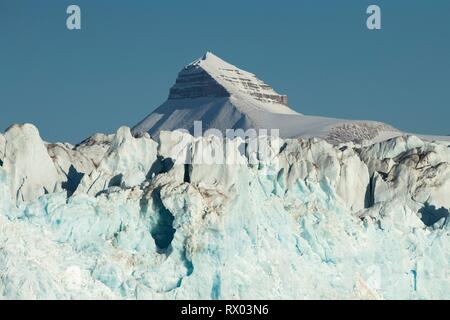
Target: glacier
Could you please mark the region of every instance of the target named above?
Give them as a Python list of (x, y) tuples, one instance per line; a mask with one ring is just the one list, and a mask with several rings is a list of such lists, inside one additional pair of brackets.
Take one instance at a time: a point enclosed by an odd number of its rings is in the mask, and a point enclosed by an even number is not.
[[(227, 141), (227, 156), (233, 159), (232, 163), (215, 163), (213, 157), (221, 152), (225, 141), (216, 136), (194, 137), (187, 133), (162, 131), (157, 142), (146, 133), (135, 138), (128, 127), (122, 127), (113, 135), (98, 134), (75, 146), (65, 143), (52, 144), (42, 140), (36, 127), (27, 124), (13, 126), (0, 135), (0, 298), (7, 299), (450, 299), (450, 280), (448, 268), (450, 253), (448, 218), (450, 203), (450, 147), (448, 142), (426, 141), (415, 136), (405, 135), (368, 145), (351, 142), (333, 144), (318, 138), (287, 139), (268, 137), (251, 148), (240, 138)], [(182, 140), (184, 148), (178, 149)]]

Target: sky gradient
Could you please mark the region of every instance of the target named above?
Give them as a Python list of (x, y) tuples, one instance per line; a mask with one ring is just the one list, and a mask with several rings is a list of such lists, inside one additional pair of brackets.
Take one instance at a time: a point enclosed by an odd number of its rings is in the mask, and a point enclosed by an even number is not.
[[(383, 121), (408, 132), (442, 135), (450, 134), (450, 0), (408, 0), (386, 1), (345, 0), (337, 1), (322, 0), (296, 1), (235, 0), (227, 1), (203, 0), (154, 1), (72, 0), (0, 0), (0, 132), (13, 123), (29, 122), (38, 126), (43, 138), (49, 141), (67, 141), (75, 143), (96, 132), (112, 133), (121, 125), (133, 126), (163, 102), (180, 69), (209, 50), (232, 64), (254, 73), (280, 93), (288, 95), (290, 107), (304, 114), (354, 119), (362, 119)], [(82, 31), (66, 30), (66, 7), (71, 4), (80, 5), (82, 12)], [(382, 31), (369, 31), (366, 27), (366, 8), (372, 3), (382, 8)]]

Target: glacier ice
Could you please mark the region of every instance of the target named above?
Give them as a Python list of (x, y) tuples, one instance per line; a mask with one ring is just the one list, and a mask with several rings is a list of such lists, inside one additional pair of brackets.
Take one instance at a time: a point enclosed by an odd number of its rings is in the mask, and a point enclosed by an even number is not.
[(33, 126), (27, 124), (23, 125), (15, 125), (9, 128), (5, 133), (4, 138), (6, 142), (5, 144), (3, 166), (8, 172), (11, 184), (12, 197), (16, 197), (16, 201), (25, 202), (49, 192), (54, 192), (57, 184), (58, 176), (55, 166), (49, 155), (45, 146), (38, 133), (37, 129)]
[[(42, 141), (36, 128), (30, 125), (11, 127), (0, 139), (0, 298), (11, 299), (352, 299), (421, 299), (450, 298), (450, 278), (448, 274), (450, 247), (447, 219), (450, 204), (447, 195), (450, 190), (450, 147), (444, 143), (428, 142), (412, 136), (404, 136), (367, 146), (350, 143), (334, 146), (321, 139), (288, 139), (270, 138), (267, 142), (268, 148), (242, 148), (246, 143), (238, 138), (227, 143), (233, 164), (195, 161), (220, 152), (224, 142), (215, 136), (196, 138), (181, 132), (162, 132), (159, 144), (146, 135), (136, 139), (125, 126), (112, 136), (97, 135), (77, 146), (66, 144), (48, 144)], [(173, 154), (181, 140), (186, 147)]]
[(112, 140), (109, 148), (95, 169), (90, 172), (89, 175), (84, 175), (76, 191), (79, 193), (85, 193), (95, 195), (108, 187), (117, 186), (130, 187), (138, 185), (144, 182), (151, 170), (152, 165), (155, 163), (157, 156), (157, 143), (151, 139), (148, 134), (143, 135), (141, 138), (137, 139), (132, 136), (129, 128), (121, 126)]

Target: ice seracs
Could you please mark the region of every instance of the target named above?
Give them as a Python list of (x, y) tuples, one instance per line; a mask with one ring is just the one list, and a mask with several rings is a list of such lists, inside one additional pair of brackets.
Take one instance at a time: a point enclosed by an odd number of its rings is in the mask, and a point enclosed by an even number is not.
[(194, 134), (194, 121), (201, 121), (202, 125), (200, 134), (209, 129), (219, 129), (225, 137), (226, 129), (267, 129), (277, 129), (281, 138), (310, 137), (321, 137), (332, 143), (336, 143), (352, 141), (360, 143), (380, 141), (400, 134), (396, 129), (383, 123), (368, 121), (353, 121), (302, 115), (288, 107), (288, 96), (279, 94), (268, 85), (259, 79), (253, 74), (243, 70), (223, 60), (212, 53), (208, 51), (204, 56), (184, 67), (180, 72), (166, 102), (158, 108), (133, 128), (132, 133), (138, 136), (145, 131), (158, 140), (161, 131), (168, 130), (184, 129)]
[(96, 168), (83, 177), (76, 191), (78, 193), (85, 193), (95, 195), (99, 192), (106, 190), (107, 188), (115, 186), (129, 188), (138, 186), (146, 180), (151, 173), (151, 169), (157, 158), (157, 145), (155, 141), (151, 140), (149, 136), (145, 135), (139, 138), (134, 138), (131, 134), (130, 129), (126, 127), (120, 127), (112, 140), (108, 150), (106, 152)]
[(51, 193), (57, 190), (58, 175), (53, 162), (49, 155), (36, 127), (28, 124), (22, 125), (14, 125), (6, 130), (4, 137), (5, 141), (3, 160), (3, 167), (8, 173), (8, 177), (11, 184), (11, 198), (17, 202), (27, 202), (47, 193)]
[(447, 145), (439, 143), (427, 143), (413, 136), (404, 136), (380, 143), (360, 151), (362, 159), (368, 164), (369, 171), (372, 175), (370, 201), (372, 205), (383, 202), (403, 200), (408, 207), (419, 214), (426, 225), (432, 226), (440, 220), (441, 224), (447, 222), (450, 206), (450, 202), (447, 195), (450, 190), (450, 149)]
[[(129, 128), (122, 127), (114, 135), (96, 135), (77, 146), (63, 143), (51, 144), (42, 141), (36, 128), (29, 124), (10, 128), (0, 141), (5, 147), (0, 173), (0, 298), (135, 299), (316, 299), (320, 298), (377, 299), (418, 299), (450, 297), (450, 282), (446, 273), (450, 248), (447, 222), (450, 206), (446, 195), (450, 192), (450, 150), (447, 144), (428, 142), (413, 136), (404, 136), (367, 146), (350, 143), (333, 145), (321, 139), (288, 139), (258, 136), (256, 145), (238, 138), (225, 141), (216, 136), (195, 137), (183, 132), (162, 132), (158, 143), (145, 134), (137, 138), (132, 136)], [(24, 185), (16, 183), (26, 177)]]

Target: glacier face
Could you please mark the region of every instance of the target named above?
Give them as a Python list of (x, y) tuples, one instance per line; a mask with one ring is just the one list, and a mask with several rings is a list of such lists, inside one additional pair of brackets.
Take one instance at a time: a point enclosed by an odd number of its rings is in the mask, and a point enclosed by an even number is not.
[(233, 159), (232, 163), (213, 162), (224, 146), (224, 141), (215, 136), (196, 138), (181, 132), (163, 132), (159, 144), (146, 135), (136, 139), (125, 126), (112, 136), (97, 135), (76, 146), (65, 144), (47, 144), (40, 139), (37, 129), (30, 125), (15, 125), (0, 136), (0, 298), (117, 299), (416, 299), (450, 298), (450, 280), (447, 269), (450, 253), (448, 223), (449, 200), (450, 148), (446, 144), (423, 141), (413, 136), (400, 137), (368, 146), (350, 143), (334, 146), (320, 139), (288, 139), (268, 138), (251, 147), (239, 139), (227, 142), (227, 156)]

